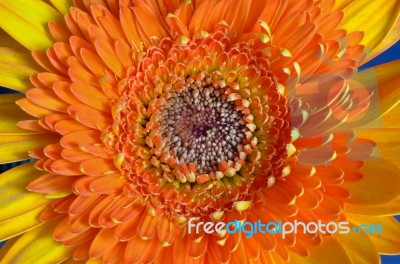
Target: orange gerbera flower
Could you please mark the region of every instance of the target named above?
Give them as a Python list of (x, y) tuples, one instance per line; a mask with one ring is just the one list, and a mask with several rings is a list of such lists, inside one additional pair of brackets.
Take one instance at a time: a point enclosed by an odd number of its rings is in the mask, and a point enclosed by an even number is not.
[[(1, 95), (0, 162), (5, 163), (32, 158), (37, 159), (0, 175), (1, 202), (0, 240), (9, 240), (0, 252), (1, 263), (280, 263), (330, 263), (333, 257), (336, 263), (379, 263), (379, 253), (400, 254), (400, 224), (391, 216), (400, 212), (399, 138), (398, 88), (400, 61), (392, 62), (370, 71), (357, 73), (357, 68), (398, 40), (400, 1), (390, 1), (382, 5), (381, 0), (242, 0), (170, 0), (48, 0), (1, 0), (0, 5), (1, 46), (0, 51), (0, 84), (23, 93)], [(330, 222), (349, 221), (350, 227), (362, 224), (381, 224), (385, 234), (350, 233), (346, 235), (323, 232), (288, 234), (285, 238), (278, 234), (255, 234), (251, 239), (240, 233), (224, 232), (209, 234), (201, 230), (195, 234), (188, 231), (188, 220), (207, 222), (247, 221), (252, 222)], [(377, 120), (388, 130), (375, 126)], [(356, 131), (361, 126), (374, 130)], [(377, 145), (382, 158), (376, 156)]]

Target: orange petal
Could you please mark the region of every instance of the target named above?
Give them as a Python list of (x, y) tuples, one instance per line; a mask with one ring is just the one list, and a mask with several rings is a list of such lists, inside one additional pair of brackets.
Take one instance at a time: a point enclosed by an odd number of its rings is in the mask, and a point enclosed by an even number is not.
[(93, 176), (104, 176), (112, 173), (117, 171), (114, 164), (112, 160), (99, 158), (96, 158), (92, 159), (86, 160), (80, 163), (81, 171), (88, 175)]
[(91, 247), (90, 245), (89, 256), (92, 258), (98, 258), (104, 255), (106, 251), (112, 250), (116, 246), (119, 241), (116, 238), (114, 232), (115, 230), (112, 228), (102, 228), (93, 241)]

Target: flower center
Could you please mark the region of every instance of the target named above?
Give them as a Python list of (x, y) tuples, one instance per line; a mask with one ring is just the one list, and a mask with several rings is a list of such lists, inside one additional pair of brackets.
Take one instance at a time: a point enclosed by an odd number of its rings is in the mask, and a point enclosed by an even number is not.
[(185, 83), (186, 89), (179, 93), (174, 93), (168, 98), (164, 104), (157, 112), (161, 118), (159, 122), (159, 132), (163, 137), (168, 139), (169, 143), (164, 149), (166, 151), (170, 150), (174, 151), (177, 164), (191, 164), (195, 165), (198, 173), (208, 173), (218, 170), (218, 165), (224, 160), (233, 162), (239, 155), (242, 141), (245, 137), (246, 128), (242, 113), (236, 109), (235, 103), (227, 100), (228, 96), (224, 92), (222, 88), (214, 86), (204, 80), (201, 82), (194, 82), (193, 78), (188, 78)]
[(168, 38), (164, 38), (141, 54), (134, 65), (129, 69), (127, 78), (119, 82), (119, 97), (112, 102), (112, 112), (114, 123), (103, 134), (103, 141), (111, 148), (119, 153), (115, 162), (128, 182), (124, 190), (132, 196), (140, 195), (144, 204), (155, 214), (162, 214), (180, 223), (189, 217), (199, 217), (212, 218), (224, 211), (236, 210), (240, 211), (245, 210), (262, 195), (261, 189), (283, 175), (287, 166), (285, 159), (287, 144), (291, 141), (289, 126), (289, 113), (285, 97), (279, 89), (278, 81), (280, 77), (271, 73), (269, 55), (277, 51), (271, 46), (270, 53), (261, 52), (263, 43), (243, 43), (231, 44), (226, 35), (227, 29), (222, 25), (213, 34), (196, 37), (191, 40), (174, 41)]

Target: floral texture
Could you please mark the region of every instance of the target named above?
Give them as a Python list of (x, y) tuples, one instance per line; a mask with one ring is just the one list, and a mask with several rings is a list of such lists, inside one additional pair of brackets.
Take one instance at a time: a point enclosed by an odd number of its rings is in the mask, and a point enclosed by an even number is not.
[[(379, 263), (379, 253), (400, 254), (400, 225), (392, 216), (400, 212), (400, 164), (396, 156), (400, 151), (399, 86), (400, 62), (396, 61), (359, 73), (358, 68), (398, 40), (400, 1), (389, 1), (383, 5), (380, 0), (170, 0), (12, 0), (0, 0), (0, 85), (21, 92), (1, 95), (0, 162), (5, 163), (34, 158), (32, 162), (14, 168), (0, 175), (0, 240), (9, 240), (0, 252), (1, 263), (326, 263), (335, 258), (335, 263)], [(343, 235), (318, 232), (290, 234), (284, 238), (278, 234), (256, 234), (250, 239), (239, 233), (188, 233), (187, 224), (192, 217), (196, 221), (240, 221), (329, 222), (348, 221), (351, 225), (382, 224), (385, 234), (352, 233)]]

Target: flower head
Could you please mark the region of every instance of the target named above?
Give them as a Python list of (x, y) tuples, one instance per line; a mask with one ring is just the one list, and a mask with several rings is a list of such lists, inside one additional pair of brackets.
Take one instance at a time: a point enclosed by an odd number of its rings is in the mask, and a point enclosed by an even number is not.
[[(380, 1), (257, 1), (204, 0), (198, 1), (107, 0), (30, 2), (23, 8), (21, 0), (0, 3), (1, 27), (13, 38), (0, 41), (0, 84), (25, 93), (2, 96), (5, 127), (0, 132), (1, 163), (32, 158), (37, 160), (1, 174), (0, 186), (6, 190), (0, 221), (0, 239), (12, 238), (1, 252), (5, 263), (35, 261), (39, 263), (94, 260), (103, 263), (240, 263), (321, 262), (333, 256), (346, 263), (364, 261), (379, 262), (379, 253), (399, 253), (398, 224), (391, 216), (399, 212), (399, 170), (397, 160), (374, 160), (377, 146), (382, 148), (382, 157), (390, 159), (394, 156), (385, 136), (397, 136), (392, 131), (376, 130), (374, 135), (356, 131), (362, 125), (369, 127), (378, 118), (384, 123), (395, 115), (399, 93), (390, 88), (396, 83), (398, 61), (377, 68), (377, 79), (372, 81), (368, 72), (357, 73), (357, 68), (397, 40), (399, 5), (395, 3), (388, 4), (372, 21), (381, 20), (375, 28), (363, 31), (361, 20), (368, 11), (363, 6), (377, 7)], [(349, 222), (351, 226), (380, 221), (391, 234), (380, 235), (356, 234), (340, 235), (323, 232), (290, 234), (285, 237), (275, 234), (256, 234), (248, 239), (243, 234), (187, 232), (188, 219), (198, 222), (262, 221)], [(378, 109), (389, 117), (383, 120)]]

